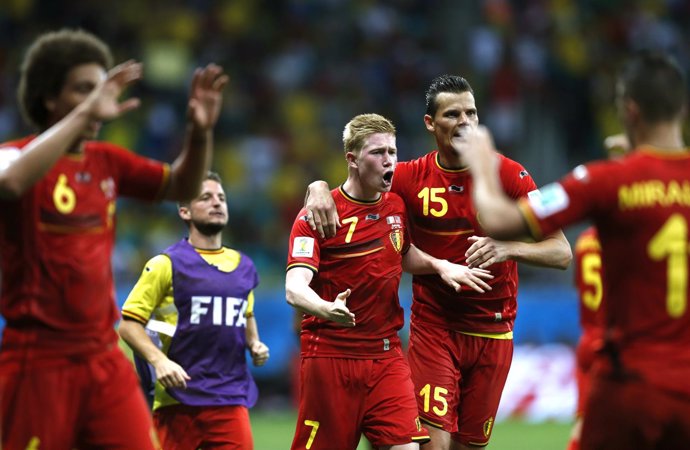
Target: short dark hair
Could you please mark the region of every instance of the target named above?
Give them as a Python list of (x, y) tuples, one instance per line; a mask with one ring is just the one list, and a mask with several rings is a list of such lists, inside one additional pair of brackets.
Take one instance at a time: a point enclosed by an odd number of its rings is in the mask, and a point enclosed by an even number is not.
[(20, 69), (20, 80), (18, 90), (18, 99), (22, 114), (26, 121), (42, 130), (47, 128), (49, 113), (45, 106), (46, 99), (58, 96), (65, 82), (68, 72), (78, 65), (93, 63), (101, 65), (107, 71), (112, 65), (113, 58), (109, 48), (104, 42), (94, 35), (81, 29), (62, 29), (58, 31), (46, 33), (38, 37), (28, 49), (25, 56)]
[(619, 75), (619, 83), (621, 84), (623, 97), (633, 100), (639, 107), (643, 119), (649, 122), (654, 123), (676, 119), (682, 114), (687, 102), (687, 86), (684, 72), (675, 60), (666, 54), (654, 51), (640, 51), (624, 66)]
[[(216, 181), (218, 183), (222, 185), (222, 180), (220, 176), (217, 172), (211, 171), (209, 170), (206, 174), (206, 175), (202, 181), (202, 182), (208, 180)], [(178, 210), (179, 208), (180, 207), (189, 207), (193, 199), (190, 199), (192, 200), (178, 202)], [(196, 194), (195, 198), (199, 196), (201, 194)], [(200, 188), (202, 187), (201, 185)]]
[(450, 93), (459, 93), (468, 92), (474, 94), (471, 86), (467, 80), (461, 76), (444, 74), (435, 78), (431, 83), (425, 94), (426, 104), (426, 114), (427, 114), (433, 117), (437, 111), (438, 105), (436, 100), (439, 93), (447, 92)]

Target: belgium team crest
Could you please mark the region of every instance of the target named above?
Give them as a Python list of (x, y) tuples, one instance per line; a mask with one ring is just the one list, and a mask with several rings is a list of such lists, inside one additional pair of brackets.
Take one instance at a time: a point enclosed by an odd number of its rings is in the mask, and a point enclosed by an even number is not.
[(400, 229), (396, 229), (392, 230), (389, 236), (392, 244), (396, 252), (400, 253), (402, 249), (403, 243), (403, 235)]

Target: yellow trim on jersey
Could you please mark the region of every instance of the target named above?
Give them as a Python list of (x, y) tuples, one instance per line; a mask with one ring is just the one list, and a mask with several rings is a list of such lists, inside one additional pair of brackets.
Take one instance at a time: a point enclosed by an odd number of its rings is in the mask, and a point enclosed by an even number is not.
[(531, 236), (537, 241), (541, 240), (542, 236), (541, 228), (538, 223), (538, 221), (527, 199), (522, 198), (517, 201), (517, 206), (523, 217), (529, 229)]
[(426, 418), (422, 417), (420, 417), (420, 421), (425, 422), (437, 428), (442, 429), (443, 429), (443, 425), (436, 423)]
[(575, 250), (576, 252), (595, 251), (600, 251), (601, 247), (599, 241), (596, 237), (592, 236), (584, 236), (579, 238), (576, 242)]
[(357, 199), (353, 197), (346, 192), (341, 185), (338, 189), (347, 201), (360, 205), (375, 205), (381, 202), (383, 197), (380, 193), (379, 197), (375, 200), (363, 200)]
[(438, 151), (435, 156), (434, 161), (437, 167), (441, 170), (445, 172), (452, 173), (458, 173), (466, 171), (470, 169), (468, 167), (464, 167), (459, 169), (452, 169), (446, 168), (441, 165), (439, 157), (440, 153)]
[(312, 265), (306, 263), (300, 262), (296, 262), (298, 263), (293, 263), (287, 266), (286, 271), (286, 272), (291, 269), (294, 268), (299, 267), (303, 267), (311, 270), (315, 272), (316, 273), (318, 273), (318, 268)]
[(163, 167), (163, 174), (159, 188), (154, 198), (157, 200), (163, 200), (169, 188), (170, 180), (171, 179), (170, 174), (171, 172), (170, 165), (164, 162)]
[(332, 254), (331, 257), (338, 259), (343, 259), (356, 257), (368, 255), (382, 250), (385, 249), (385, 245), (380, 247), (376, 248), (362, 252), (340, 255)]
[(428, 234), (446, 236), (454, 236), (470, 234), (476, 233), (474, 229), (454, 231), (434, 231), (418, 226), (416, 228)]
[(690, 148), (684, 148), (684, 150), (678, 151), (672, 151), (666, 150), (662, 148), (649, 145), (638, 147), (636, 151), (662, 159), (676, 160), (679, 159), (686, 159), (690, 157)]
[(75, 233), (100, 233), (104, 232), (106, 228), (102, 226), (90, 227), (80, 227), (65, 225), (61, 225), (47, 224), (39, 221), (38, 226), (39, 230), (44, 231), (60, 233), (68, 234)]
[[(150, 259), (146, 264), (139, 279), (131, 291), (122, 308), (122, 315), (140, 322), (145, 325), (151, 318), (176, 326), (178, 319), (178, 312), (175, 306), (172, 282), (172, 263), (167, 255), (161, 254)], [(219, 250), (207, 250), (195, 249), (206, 262), (224, 272), (231, 272), (237, 268), (241, 259), (241, 254), (234, 250), (224, 247)], [(153, 409), (180, 403), (168, 394), (161, 384), (156, 382)], [(254, 292), (250, 291), (247, 300), (247, 308), (244, 317), (253, 318)], [(170, 336), (159, 333), (162, 346), (161, 350), (167, 354), (172, 340)]]
[(504, 340), (513, 340), (513, 330), (505, 333), (486, 333), (464, 332), (461, 331), (460, 333), (466, 335), (493, 339)]

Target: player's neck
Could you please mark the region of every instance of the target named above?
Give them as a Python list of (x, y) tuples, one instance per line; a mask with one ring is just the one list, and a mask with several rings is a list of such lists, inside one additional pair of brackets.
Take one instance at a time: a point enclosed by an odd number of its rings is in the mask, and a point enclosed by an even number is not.
[(439, 145), (438, 158), (438, 163), (445, 169), (449, 169), (454, 170), (461, 169), (466, 167), (460, 155), (458, 155), (456, 151), (452, 149), (448, 150), (443, 150)]
[(84, 153), (84, 149), (86, 140), (80, 139), (76, 141), (68, 148), (68, 149), (66, 153), (69, 154), (80, 154)]
[(375, 189), (370, 189), (366, 188), (360, 180), (353, 179), (350, 175), (342, 186), (342, 190), (350, 197), (356, 200), (367, 201), (365, 202), (375, 201), (379, 199), (381, 195), (381, 192)]
[(192, 246), (198, 249), (205, 250), (219, 250), (222, 246), (222, 233), (218, 233), (211, 236), (205, 235), (195, 230), (190, 229), (190, 233), (188, 241)]
[(635, 143), (637, 147), (652, 147), (659, 151), (672, 152), (685, 151), (686, 148), (683, 139), (680, 124), (675, 122), (656, 124), (652, 126), (641, 126), (636, 129)]

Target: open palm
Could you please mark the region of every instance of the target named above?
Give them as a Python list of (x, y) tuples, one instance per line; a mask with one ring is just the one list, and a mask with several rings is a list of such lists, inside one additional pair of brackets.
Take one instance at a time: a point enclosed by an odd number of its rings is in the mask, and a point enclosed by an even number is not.
[(189, 117), (196, 127), (206, 130), (211, 129), (217, 122), (222, 103), (222, 90), (229, 81), (229, 77), (223, 73), (223, 69), (219, 66), (214, 64), (210, 64), (202, 69), (196, 69), (193, 77), (189, 101)]

